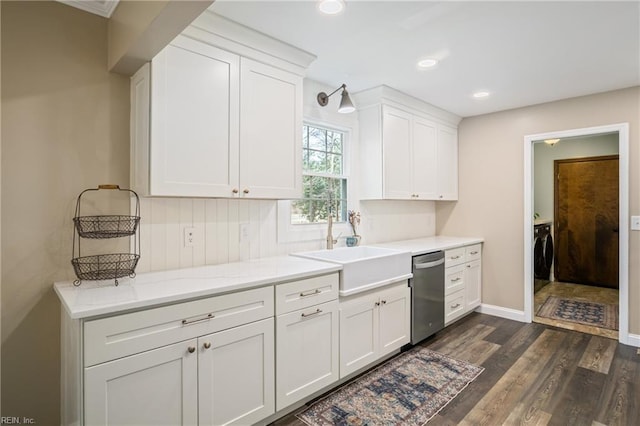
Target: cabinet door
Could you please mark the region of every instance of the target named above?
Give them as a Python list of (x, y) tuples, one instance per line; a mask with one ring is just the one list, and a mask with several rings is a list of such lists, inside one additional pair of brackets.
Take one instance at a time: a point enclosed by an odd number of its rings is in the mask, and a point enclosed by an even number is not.
[(379, 345), (378, 320), (378, 296), (360, 298), (340, 305), (340, 379), (375, 361), (378, 357), (377, 349)]
[(385, 106), (383, 108), (382, 130), (383, 134), (383, 190), (385, 199), (416, 199), (411, 197), (413, 193), (412, 186), (411, 153), (411, 136), (412, 116), (406, 112)]
[(320, 390), (336, 381), (339, 375), (338, 358), (338, 301), (333, 301), (324, 304), (278, 316), (276, 320), (276, 410), (280, 410), (309, 395)]
[(466, 293), (465, 296), (465, 300), (467, 311), (472, 310), (481, 304), (481, 280), (482, 282), (481, 259), (466, 263), (464, 274), (464, 280)]
[(280, 198), (284, 199), (301, 198), (302, 191), (302, 77), (242, 57), (241, 64), (241, 85), (240, 172), (241, 196), (256, 198)]
[(457, 130), (449, 127), (439, 126), (437, 138), (438, 190), (438, 199), (445, 200), (458, 200), (458, 143)]
[[(188, 341), (182, 342), (90, 367), (85, 369), (84, 396), (84, 425), (96, 425), (197, 425), (198, 419), (197, 382), (198, 355), (195, 350), (197, 341), (193, 339)], [(194, 352), (189, 352), (190, 347)]]
[(271, 318), (198, 338), (199, 390), (198, 401), (199, 425), (252, 424), (267, 417), (275, 412), (274, 349), (274, 319)]
[(400, 288), (391, 289), (380, 293), (379, 326), (380, 341), (379, 350), (379, 356), (385, 355), (399, 348), (410, 341), (410, 287), (398, 287)]
[(436, 129), (435, 124), (426, 120), (415, 117), (413, 123), (413, 129), (412, 154), (411, 159), (413, 180), (413, 192), (414, 198), (418, 199), (433, 200), (437, 198), (437, 171), (438, 167), (437, 160)]
[(185, 196), (212, 196), (231, 197), (233, 188), (238, 188), (239, 64), (238, 56), (194, 40), (179, 36), (152, 60), (150, 175), (150, 191), (152, 195)]

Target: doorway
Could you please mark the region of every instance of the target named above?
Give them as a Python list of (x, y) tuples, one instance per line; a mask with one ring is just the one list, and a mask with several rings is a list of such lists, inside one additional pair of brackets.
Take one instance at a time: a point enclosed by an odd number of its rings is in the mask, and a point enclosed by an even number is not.
[[(613, 248), (619, 255), (617, 262), (618, 280), (619, 291), (616, 298), (618, 305), (619, 325), (618, 340), (623, 343), (628, 343), (628, 228), (628, 123), (526, 136), (524, 153), (525, 165), (524, 233), (525, 247), (524, 277), (525, 287), (525, 320), (532, 321), (535, 315), (534, 302), (534, 265), (533, 258), (534, 238), (533, 234), (534, 224), (534, 215), (542, 216), (550, 222), (553, 230), (551, 235), (558, 236), (561, 241), (562, 223), (560, 223), (560, 233), (556, 234), (554, 219), (556, 218), (553, 194), (544, 203), (534, 199), (534, 190), (541, 173), (536, 173), (539, 164), (534, 164), (535, 148), (545, 145), (545, 140), (561, 139), (557, 145), (547, 147), (557, 152), (563, 141), (593, 137), (609, 134), (614, 138), (618, 148), (618, 189), (613, 191), (618, 193), (617, 211), (619, 227), (614, 227), (609, 230), (617, 233), (617, 245), (614, 237)], [(558, 264), (558, 252), (563, 251), (562, 242), (558, 240), (550, 280), (557, 281), (555, 275), (563, 272), (555, 270)], [(608, 218), (600, 218), (593, 221), (600, 223), (600, 235), (609, 227)], [(579, 155), (583, 158), (602, 156), (601, 152), (588, 155)], [(602, 244), (596, 244), (596, 250), (610, 250)], [(544, 173), (550, 181), (554, 179), (554, 172)], [(568, 284), (561, 289), (565, 291), (574, 291)], [(582, 190), (589, 191), (588, 185), (582, 184)], [(566, 250), (571, 256), (577, 257), (571, 250)], [(586, 286), (591, 289), (598, 289), (593, 286)], [(548, 166), (552, 171), (554, 166)], [(583, 181), (579, 177), (578, 182)], [(614, 257), (613, 263), (617, 263)]]

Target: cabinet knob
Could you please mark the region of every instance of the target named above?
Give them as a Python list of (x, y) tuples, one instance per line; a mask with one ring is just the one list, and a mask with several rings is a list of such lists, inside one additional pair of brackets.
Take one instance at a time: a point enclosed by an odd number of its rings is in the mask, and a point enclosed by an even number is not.
[(380, 302), (375, 302), (375, 306), (380, 306)]
[(244, 194), (248, 194), (250, 192), (248, 188), (247, 190), (246, 187), (243, 191)]
[(189, 353), (194, 353), (196, 349), (195, 347), (191, 346), (189, 347), (187, 348), (189, 349), (187, 349)]
[(443, 197), (443, 195), (440, 195), (439, 198), (442, 199)]
[(210, 349), (211, 347), (211, 343), (209, 342), (205, 342), (203, 345), (204, 349)]
[(381, 302), (383, 305), (387, 303), (387, 301), (386, 300), (382, 300)]
[(236, 188), (235, 187), (232, 191), (233, 194), (238, 194), (239, 192), (240, 191)]

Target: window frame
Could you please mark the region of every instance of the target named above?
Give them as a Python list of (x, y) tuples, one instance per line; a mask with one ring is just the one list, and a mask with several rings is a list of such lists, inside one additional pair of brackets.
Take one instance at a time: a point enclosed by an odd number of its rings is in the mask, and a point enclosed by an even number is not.
[[(291, 202), (294, 200), (278, 200), (277, 205), (277, 236), (278, 242), (295, 242), (302, 241), (323, 240), (326, 238), (327, 222), (318, 223), (298, 224), (291, 224)], [(347, 192), (346, 204), (348, 210), (353, 200), (353, 191), (351, 173), (352, 129), (347, 127), (312, 119), (305, 118), (302, 125), (316, 127), (341, 132), (343, 135), (343, 145), (342, 149), (343, 163), (342, 175), (325, 174), (326, 176), (346, 180)], [(348, 222), (346, 221), (333, 223), (333, 234), (334, 238), (350, 236), (350, 228)], [(322, 175), (318, 173), (309, 173), (309, 175)], [(300, 136), (300, 143), (302, 146), (302, 133)]]

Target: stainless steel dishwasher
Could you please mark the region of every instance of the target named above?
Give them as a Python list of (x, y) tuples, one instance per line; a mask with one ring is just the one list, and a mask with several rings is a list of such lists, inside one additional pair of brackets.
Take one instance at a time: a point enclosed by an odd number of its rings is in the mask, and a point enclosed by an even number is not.
[(411, 314), (411, 344), (416, 344), (444, 328), (444, 262), (444, 251), (438, 251), (412, 257), (412, 269), (413, 277), (409, 282), (412, 297)]

